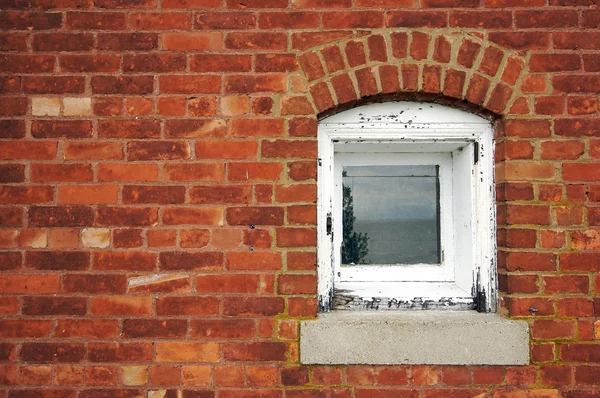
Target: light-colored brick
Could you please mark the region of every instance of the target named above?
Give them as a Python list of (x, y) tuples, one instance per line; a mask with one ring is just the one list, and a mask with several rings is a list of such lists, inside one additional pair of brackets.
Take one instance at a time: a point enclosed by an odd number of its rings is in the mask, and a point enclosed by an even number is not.
[(39, 97), (33, 97), (32, 100), (32, 116), (58, 116), (60, 113), (60, 102), (59, 98)]
[(103, 228), (84, 228), (81, 233), (81, 240), (84, 247), (88, 247), (105, 248), (109, 246), (110, 242), (110, 230)]
[(249, 98), (242, 96), (228, 96), (221, 99), (221, 111), (224, 116), (238, 116), (243, 115), (248, 113), (249, 105)]
[(91, 98), (79, 98), (76, 97), (72, 98), (63, 98), (63, 112), (64, 116), (87, 116), (92, 114)]
[(143, 366), (122, 366), (120, 369), (120, 376), (122, 383), (126, 386), (132, 386), (145, 385), (148, 380), (148, 371), (147, 367)]

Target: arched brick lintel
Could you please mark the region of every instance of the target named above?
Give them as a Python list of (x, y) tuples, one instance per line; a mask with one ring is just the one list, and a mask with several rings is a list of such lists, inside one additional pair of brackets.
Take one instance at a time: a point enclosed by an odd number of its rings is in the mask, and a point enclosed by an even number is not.
[(527, 54), (503, 48), (485, 39), (485, 35), (473, 32), (428, 30), (382, 30), (323, 44), (306, 50), (298, 54), (298, 61), (315, 109), (320, 117), (370, 101), (393, 99), (427, 100), (467, 109), (480, 114), (502, 116), (522, 113), (527, 103), (520, 90), (520, 84), (527, 72)]

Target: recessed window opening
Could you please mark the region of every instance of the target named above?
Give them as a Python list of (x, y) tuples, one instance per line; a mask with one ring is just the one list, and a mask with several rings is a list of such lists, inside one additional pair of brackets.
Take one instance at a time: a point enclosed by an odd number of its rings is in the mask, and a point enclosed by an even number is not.
[(493, 186), (493, 143), (491, 125), (487, 120), (467, 113), (437, 105), (398, 102), (369, 105), (347, 111), (323, 120), (319, 127), (319, 188), (318, 215), (319, 297), (321, 310), (342, 309), (476, 309), (487, 312), (495, 310), (495, 230)]

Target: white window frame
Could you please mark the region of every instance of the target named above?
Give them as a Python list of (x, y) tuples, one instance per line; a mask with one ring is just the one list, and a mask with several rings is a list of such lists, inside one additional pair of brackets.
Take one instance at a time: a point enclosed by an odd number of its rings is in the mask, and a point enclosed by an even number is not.
[[(318, 239), (319, 308), (321, 312), (336, 309), (475, 309), (481, 312), (496, 312), (496, 240), (493, 165), (493, 129), (489, 121), (473, 114), (439, 105), (408, 102), (389, 102), (368, 105), (343, 112), (319, 122), (318, 215), (317, 235)], [(341, 172), (343, 165), (361, 165), (416, 164), (440, 164), (441, 243), (443, 252), (442, 265), (362, 266), (341, 268)]]

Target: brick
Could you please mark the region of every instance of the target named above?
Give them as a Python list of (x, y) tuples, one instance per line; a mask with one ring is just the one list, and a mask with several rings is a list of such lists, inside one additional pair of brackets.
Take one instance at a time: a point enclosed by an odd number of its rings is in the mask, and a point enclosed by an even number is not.
[(138, 296), (134, 297), (128, 296), (97, 296), (90, 299), (90, 314), (97, 316), (107, 315), (114, 316), (133, 316), (152, 315), (152, 297), (148, 296)]
[(261, 115), (265, 116), (273, 114), (273, 110), (274, 102), (272, 98), (268, 97), (259, 97), (257, 98), (253, 98), (251, 104), (251, 110), (253, 114), (257, 115)]
[[(85, 370), (86, 376), (86, 384), (93, 386), (114, 386), (117, 381), (117, 370), (116, 366), (88, 366)], [(99, 393), (99, 390), (91, 390), (89, 394)]]
[(231, 225), (248, 225), (252, 224), (259, 225), (281, 225), (283, 222), (283, 208), (277, 207), (249, 207), (239, 208), (233, 207), (227, 209), (226, 214), (227, 222)]
[(598, 112), (599, 108), (599, 102), (597, 98), (588, 96), (578, 96), (576, 97), (567, 97), (567, 111), (570, 115), (574, 115), (576, 116), (581, 115), (594, 114)]
[(397, 27), (408, 28), (442, 28), (447, 26), (447, 13), (438, 11), (392, 11), (387, 13), (386, 18), (386, 27), (391, 28)]
[[(157, 298), (156, 309), (158, 315), (188, 315), (199, 316), (216, 315), (219, 311), (219, 299), (215, 297), (183, 296), (169, 296), (171, 297)], [(192, 324), (192, 332), (194, 329), (193, 322)]]
[(35, 51), (46, 52), (73, 51), (89, 51), (93, 49), (94, 43), (94, 38), (92, 34), (86, 33), (70, 34), (72, 33), (42, 33), (34, 36), (32, 42), (32, 46)]
[(4, 164), (0, 166), (0, 183), (17, 183), (25, 181), (25, 166), (20, 164)]
[(156, 119), (145, 119), (143, 120), (103, 120), (98, 123), (98, 136), (101, 138), (160, 138), (161, 122)]
[(581, 60), (578, 55), (570, 54), (533, 54), (529, 62), (529, 67), (532, 72), (555, 72), (579, 70), (581, 69)]
[(154, 224), (158, 221), (157, 208), (144, 208), (140, 207), (132, 208), (108, 207), (99, 207), (96, 211), (96, 224), (104, 226), (149, 226)]
[(117, 142), (100, 142), (96, 143), (84, 142), (64, 142), (62, 145), (64, 160), (118, 160), (123, 158), (123, 153), (122, 144)]
[(288, 54), (267, 53), (269, 54), (259, 54), (255, 55), (255, 72), (290, 72), (298, 70), (298, 66), (296, 57)]
[(38, 229), (21, 229), (19, 236), (19, 247), (39, 248), (43, 248), (47, 247), (48, 243), (48, 235), (46, 230)]
[(574, 321), (562, 320), (543, 320), (535, 320), (532, 327), (532, 335), (534, 339), (540, 339), (544, 340), (553, 339), (573, 339), (575, 336), (576, 326)]
[(210, 231), (206, 229), (187, 229), (180, 231), (180, 246), (186, 248), (200, 248), (204, 247), (208, 245), (210, 241)]
[(600, 35), (596, 32), (583, 32), (554, 32), (552, 36), (554, 44), (554, 48), (559, 49), (569, 49), (574, 50), (578, 49), (585, 50), (591, 50), (596, 49), (600, 40)]
[(159, 80), (159, 88), (161, 93), (174, 94), (216, 94), (221, 92), (221, 77), (209, 75), (203, 76), (190, 74), (183, 76), (161, 76)]
[[(159, 386), (170, 386), (179, 385), (181, 382), (181, 372), (180, 367), (176, 366), (156, 365), (150, 367), (150, 373), (149, 375), (150, 385)], [(149, 393), (149, 397), (153, 397), (151, 393)], [(160, 390), (156, 392), (160, 395)]]
[[(13, 248), (17, 246), (19, 231), (15, 230), (2, 230), (0, 233), (0, 247), (5, 248)], [(21, 255), (20, 254), (13, 254), (3, 254), (1, 258), (5, 258), (10, 261), (15, 255)], [(13, 260), (8, 263), (17, 263)], [(4, 263), (3, 266), (4, 268)]]
[(25, 267), (40, 270), (84, 270), (88, 268), (90, 263), (90, 258), (89, 253), (83, 252), (70, 252), (48, 251), (34, 251), (26, 253), (25, 263)]
[(275, 194), (277, 202), (282, 203), (301, 202), (316, 203), (317, 197), (316, 186), (313, 184), (298, 184), (296, 185), (291, 185), (285, 186), (279, 185), (275, 186)]
[(259, 252), (229, 252), (227, 255), (226, 268), (232, 270), (279, 270), (282, 266), (282, 262), (281, 253)]
[(91, 362), (105, 363), (110, 362), (148, 362), (152, 360), (152, 355), (153, 351), (152, 347), (152, 343), (143, 342), (123, 343), (118, 343), (98, 342), (96, 343), (88, 343), (88, 360)]
[(562, 275), (558, 276), (544, 276), (542, 284), (545, 293), (552, 294), (570, 294), (568, 293), (577, 294), (584, 294), (588, 293), (589, 287), (589, 280), (587, 276), (579, 275)]
[(183, 97), (169, 97), (165, 98), (159, 98), (157, 104), (157, 110), (160, 115), (169, 116), (183, 116), (186, 111), (186, 99)]
[(134, 248), (141, 247), (144, 243), (141, 229), (123, 229), (121, 230), (115, 230), (113, 233), (113, 246), (116, 248)]
[(27, 114), (28, 103), (27, 98), (23, 97), (3, 97), (3, 107), (0, 111), (0, 116), (21, 116)]
[(224, 359), (232, 361), (281, 361), (285, 360), (286, 345), (284, 343), (276, 342), (244, 343), (229, 342), (224, 344)]
[(259, 28), (264, 29), (310, 29), (317, 28), (318, 24), (318, 14), (314, 12), (264, 12), (259, 14), (258, 24)]
[(126, 14), (119, 12), (107, 12), (105, 11), (100, 13), (94, 12), (89, 12), (69, 11), (66, 14), (65, 28), (70, 29), (78, 30), (83, 29), (106, 30), (124, 30), (126, 27)]
[(223, 254), (218, 252), (164, 252), (160, 254), (160, 270), (191, 270), (214, 271), (222, 270), (223, 258)]
[(128, 160), (169, 160), (188, 159), (190, 156), (190, 148), (188, 142), (178, 141), (154, 141), (150, 142), (138, 141), (134, 141), (127, 144), (127, 152)]
[(219, 30), (223, 29), (228, 30), (236, 30), (251, 29), (256, 26), (256, 18), (254, 14), (246, 12), (213, 13), (203, 12), (194, 15), (194, 25), (196, 29), (203, 30)]
[[(4, 55), (0, 60), (0, 71), (7, 73), (49, 73), (54, 69), (55, 61), (55, 56), (47, 55), (32, 55), (10, 54), (8, 55)], [(29, 83), (32, 91), (34, 86), (40, 87), (42, 84), (39, 80), (35, 80)], [(37, 88), (37, 90), (42, 90), (41, 88)]]
[(565, 344), (561, 345), (560, 352), (561, 357), (563, 361), (568, 362), (581, 362), (596, 363), (600, 362), (600, 346), (596, 344), (570, 343)]
[(156, 360), (159, 362), (207, 362), (212, 363), (216, 362), (220, 359), (219, 350), (219, 344), (215, 343), (178, 342), (157, 342), (155, 346), (156, 354)]
[(178, 54), (134, 54), (132, 55), (125, 55), (123, 58), (123, 71), (136, 73), (161, 72), (165, 73), (170, 72), (180, 72), (185, 70), (186, 64), (186, 57)]
[(284, 33), (234, 33), (236, 32), (227, 34), (225, 41), (225, 48), (232, 50), (285, 50), (287, 46), (287, 35)]
[(560, 266), (561, 270), (577, 271), (576, 270), (592, 272), (597, 272), (600, 268), (598, 261), (599, 257), (596, 253), (564, 253), (560, 255)]
[(136, 30), (189, 30), (191, 27), (191, 20), (188, 15), (182, 13), (164, 12), (138, 12), (130, 14), (130, 23), (132, 28)]
[(80, 185), (76, 186), (60, 186), (58, 192), (58, 199), (60, 204), (84, 205), (85, 204), (108, 204), (117, 203), (117, 199), (119, 187), (115, 185)]
[(329, 12), (323, 13), (322, 19), (323, 27), (326, 29), (343, 29), (366, 28), (382, 28), (384, 23), (383, 13), (378, 11), (339, 11), (337, 12)]
[(207, 386), (211, 385), (212, 377), (212, 371), (211, 367), (207, 366), (182, 366), (182, 384), (189, 386)]
[(285, 75), (272, 73), (270, 74), (244, 75), (238, 75), (226, 76), (225, 81), (225, 93), (230, 94), (246, 94), (266, 92), (274, 92), (272, 93), (283, 92), (286, 90), (286, 80)]
[(92, 92), (95, 94), (148, 94), (153, 91), (154, 81), (153, 76), (101, 76), (97, 75), (92, 77), (91, 82)]
[(173, 339), (178, 338), (183, 338), (187, 333), (187, 320), (165, 320), (125, 319), (123, 322), (123, 328), (122, 335), (126, 338), (169, 338)]
[(101, 294), (121, 294), (125, 293), (127, 279), (125, 275), (108, 275), (72, 274), (65, 276), (62, 287), (65, 292), (76, 293)]
[(222, 5), (222, 1), (218, 0), (167, 0), (162, 6), (168, 9), (174, 8), (175, 9), (198, 8), (217, 8)]
[(194, 339), (241, 339), (254, 337), (255, 331), (255, 321), (251, 319), (226, 319), (222, 320), (195, 320), (191, 322), (191, 337)]
[(135, 271), (152, 271), (156, 269), (156, 255), (152, 253), (136, 252), (98, 252), (93, 254), (93, 264), (92, 268), (95, 270), (112, 271), (120, 271), (124, 270)]
[(285, 274), (281, 274), (278, 278), (278, 293), (290, 295), (291, 294), (312, 294), (316, 293), (317, 284), (317, 280), (315, 275), (305, 275)]
[(547, 97), (540, 97), (535, 99), (534, 106), (535, 112), (541, 115), (558, 115), (564, 113), (564, 98), (556, 96), (554, 97), (549, 96)]
[(131, 386), (146, 385), (148, 381), (148, 368), (145, 366), (123, 366), (119, 368), (119, 377), (124, 386)]
[(54, 196), (51, 187), (45, 186), (17, 186), (5, 185), (0, 187), (0, 204), (39, 204), (51, 202)]
[(32, 122), (31, 129), (31, 133), (34, 138), (88, 138), (92, 136), (92, 123), (89, 121), (51, 121), (37, 120)]
[(512, 27), (512, 16), (510, 12), (502, 11), (450, 11), (450, 26), (463, 28), (492, 29), (504, 29)]
[(84, 345), (80, 343), (39, 343), (27, 342), (22, 345), (20, 355), (20, 359), (24, 361), (45, 363), (43, 362), (80, 362), (84, 360), (86, 353)]
[(52, 329), (51, 321), (45, 320), (0, 320), (1, 327), (0, 335), (4, 338), (34, 338), (47, 337)]
[(550, 38), (548, 33), (542, 32), (491, 32), (489, 37), (491, 41), (503, 47), (518, 50), (524, 50), (547, 49), (549, 46)]
[(512, 252), (507, 254), (506, 266), (508, 271), (523, 271), (527, 272), (536, 271), (556, 271), (556, 259), (554, 255), (549, 253), (521, 252)]
[(24, 212), (22, 208), (18, 207), (9, 207), (3, 206), (5, 207), (0, 207), (0, 226), (5, 227), (18, 227), (23, 225), (23, 218)]
[(316, 141), (284, 140), (277, 140), (275, 141), (263, 141), (262, 146), (262, 155), (269, 158), (281, 157), (290, 158), (299, 158), (310, 159), (316, 157)]
[(595, 72), (600, 71), (599, 61), (600, 59), (600, 55), (596, 54), (584, 54), (583, 57), (584, 70), (590, 72)]
[[(554, 315), (555, 311), (551, 300), (544, 298), (538, 298), (532, 297), (530, 298), (511, 298), (507, 299), (507, 307), (511, 316), (547, 316)], [(531, 311), (531, 309), (537, 309), (537, 311)]]
[(31, 99), (32, 107), (32, 115), (37, 116), (58, 116), (60, 112), (60, 99), (56, 97), (34, 97)]
[(101, 50), (118, 51), (129, 51), (150, 50), (158, 48), (158, 35), (154, 33), (99, 33), (97, 36), (97, 41), (96, 48)]
[(316, 246), (316, 230), (313, 228), (278, 228), (276, 232), (276, 239), (278, 247), (291, 247)]
[(123, 187), (123, 203), (132, 204), (174, 204), (183, 203), (185, 199), (185, 187), (181, 186), (140, 186), (128, 185)]
[(170, 207), (163, 210), (163, 223), (167, 225), (183, 225), (187, 224), (198, 225), (219, 225), (222, 223), (223, 213), (222, 209), (216, 208), (183, 208)]
[(55, 383), (58, 385), (70, 386), (81, 385), (83, 384), (84, 376), (84, 370), (83, 366), (73, 365), (58, 365), (54, 367), (55, 371)]
[(84, 319), (59, 319), (57, 326), (57, 337), (65, 338), (78, 337), (93, 339), (106, 338), (104, 339), (117, 338), (120, 330), (119, 323), (115, 320), (96, 319), (92, 320)]
[(97, 169), (98, 175), (98, 181), (103, 182), (126, 181), (156, 181), (158, 178), (158, 168), (156, 165), (136, 164), (99, 164)]
[(152, 248), (161, 247), (170, 247), (175, 246), (176, 242), (176, 235), (177, 235), (175, 230), (160, 230), (155, 229), (147, 232), (147, 237), (148, 247), (154, 247)]
[(85, 89), (85, 82), (84, 78), (75, 76), (48, 76), (42, 77), (38, 76), (24, 77), (23, 88), (24, 92), (30, 94), (54, 94), (77, 93), (83, 93)]
[(219, 33), (164, 33), (161, 38), (162, 42), (162, 49), (169, 51), (195, 51), (218, 50), (222, 48), (222, 35)]

